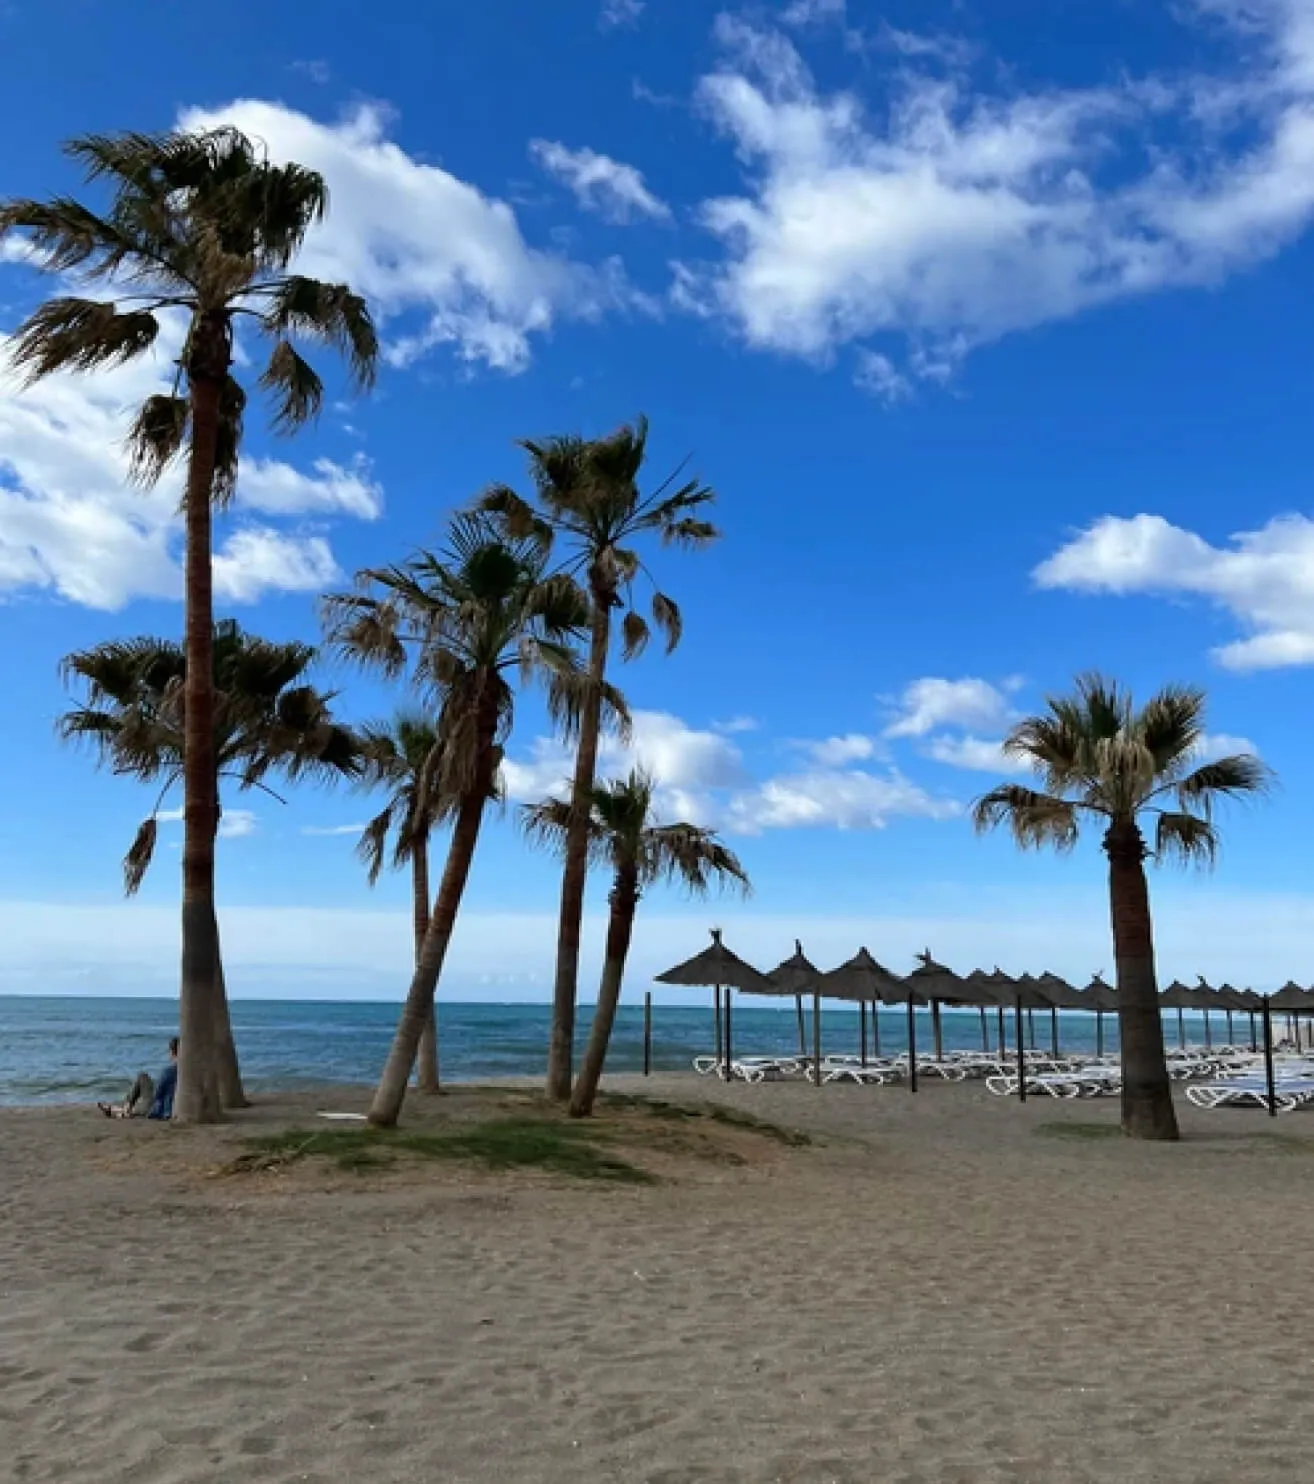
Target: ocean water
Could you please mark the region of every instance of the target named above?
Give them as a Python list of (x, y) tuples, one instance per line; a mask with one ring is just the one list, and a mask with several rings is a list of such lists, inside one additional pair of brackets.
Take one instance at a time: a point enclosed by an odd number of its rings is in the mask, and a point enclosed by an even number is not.
[[(170, 1000), (0, 996), (0, 1104), (79, 1102), (120, 1096), (140, 1069), (156, 1073), (165, 1060), (168, 1037), (176, 1033), (176, 1008)], [(230, 1007), (243, 1071), (251, 1090), (337, 1083), (373, 1083), (383, 1066), (398, 1010), (387, 1002), (237, 1001)], [(454, 1081), (541, 1074), (545, 1067), (550, 1013), (547, 1005), (452, 1003), (438, 1007), (442, 1074)], [(688, 1070), (693, 1056), (712, 1052), (715, 1030), (709, 995), (703, 1007), (653, 1007), (653, 1070)], [(732, 1017), (735, 1054), (788, 1052), (798, 1049), (798, 1029), (793, 1003), (764, 1007), (737, 996)], [(608, 1060), (609, 1071), (643, 1070), (643, 1012), (641, 1003), (621, 1007)], [(857, 1007), (827, 1008), (822, 1013), (822, 1053), (856, 1053), (860, 1044)], [(982, 1022), (976, 1010), (944, 1011), (943, 1044), (952, 1049), (979, 1049), (982, 1044)], [(1074, 1012), (1059, 1016), (1059, 1042), (1065, 1052), (1095, 1051), (1095, 1017)], [(906, 1050), (906, 1012), (891, 1006), (880, 1011), (880, 1045), (886, 1053)], [(1036, 1014), (1033, 1023), (1035, 1045), (1047, 1050), (1051, 1034), (1049, 1015)], [(918, 1012), (916, 1033), (919, 1050), (931, 1048), (929, 1013)], [(1190, 1041), (1202, 1041), (1202, 1017), (1186, 1016)], [(1116, 1022), (1104, 1017), (1105, 1049), (1116, 1049)], [(579, 1046), (587, 1035), (591, 1008), (580, 1006)], [(998, 1016), (987, 1011), (986, 1028), (992, 1047), (996, 1042)], [(1169, 1016), (1164, 1027), (1170, 1045), (1176, 1043), (1176, 1017)], [(1224, 1018), (1214, 1016), (1214, 1038), (1223, 1038)], [(1013, 1037), (1012, 1013), (1005, 1018), (1008, 1039)], [(1246, 1018), (1238, 1016), (1236, 1034), (1242, 1036)], [(812, 1034), (809, 1007), (807, 1030), (809, 1048)]]

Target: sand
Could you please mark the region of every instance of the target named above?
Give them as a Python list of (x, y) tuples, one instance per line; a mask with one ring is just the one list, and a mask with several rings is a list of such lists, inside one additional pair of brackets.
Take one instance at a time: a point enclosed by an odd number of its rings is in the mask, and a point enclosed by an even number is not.
[[(1113, 1118), (1109, 1104), (1002, 1103), (977, 1088), (929, 1085), (916, 1100), (893, 1088), (722, 1087), (690, 1078), (651, 1078), (647, 1091), (717, 1098), (828, 1137), (823, 1147), (780, 1151), (740, 1169), (707, 1165), (658, 1186), (629, 1188), (452, 1170), (345, 1176), (299, 1167), (294, 1176), (214, 1179), (197, 1173), (231, 1156), (249, 1128), (306, 1121), (307, 1100), (274, 1099), (222, 1132), (107, 1123), (82, 1109), (0, 1112), (0, 1479), (122, 1484), (328, 1484), (822, 1481), (1263, 1483), (1314, 1477), (1314, 1434), (1304, 1293), (1314, 1212), (1314, 1118), (1182, 1111), (1189, 1139), (1176, 1148), (1047, 1136), (1040, 1125)], [(362, 1106), (360, 1091), (334, 1095), (335, 1107)]]

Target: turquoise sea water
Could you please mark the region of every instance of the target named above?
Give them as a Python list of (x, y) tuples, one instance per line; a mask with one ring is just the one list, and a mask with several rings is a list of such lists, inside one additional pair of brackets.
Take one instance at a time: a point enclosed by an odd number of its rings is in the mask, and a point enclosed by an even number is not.
[[(159, 1071), (169, 1037), (176, 1032), (176, 1008), (170, 1000), (0, 996), (0, 1104), (75, 1102), (118, 1096), (138, 1070)], [(244, 1074), (251, 1089), (375, 1081), (383, 1064), (397, 1016), (397, 1006), (379, 1002), (234, 1001), (232, 1016)], [(453, 1003), (439, 1006), (443, 1074), (455, 1081), (541, 1074), (545, 1065), (550, 1010), (546, 1005)], [(653, 1069), (687, 1071), (694, 1056), (712, 1051), (714, 1034), (709, 992), (707, 1005), (696, 1008), (656, 1006), (653, 1012)], [(797, 1024), (792, 1001), (769, 1009), (737, 997), (733, 1017), (736, 1054), (787, 1052), (797, 1049)], [(609, 1071), (641, 1071), (643, 1063), (643, 1010), (640, 1002), (621, 1008), (608, 1062)], [(856, 1007), (823, 1010), (823, 1052), (856, 1053), (860, 1041)], [(974, 1009), (943, 1013), (945, 1047), (977, 1049), (983, 1044), (980, 1017)], [(1060, 1015), (1060, 1044), (1065, 1051), (1094, 1051), (1095, 1017), (1077, 1013)], [(888, 1007), (879, 1017), (882, 1050), (899, 1052), (907, 1046), (905, 1011)], [(1051, 1032), (1048, 1014), (1034, 1016), (1035, 1043), (1048, 1049)], [(920, 1011), (916, 1031), (919, 1049), (931, 1047), (930, 1015)], [(1105, 1016), (1105, 1047), (1116, 1048), (1115, 1019)], [(1200, 1017), (1186, 1017), (1191, 1041), (1201, 1041)], [(581, 1007), (579, 1043), (587, 1036), (590, 1007)], [(986, 1026), (992, 1046), (997, 1035), (997, 1017), (990, 1011)], [(1176, 1040), (1176, 1017), (1168, 1017), (1165, 1029), (1171, 1045)], [(1214, 1035), (1222, 1039), (1223, 1017), (1214, 1016)], [(1237, 1036), (1241, 1036), (1245, 1017), (1238, 1017)]]

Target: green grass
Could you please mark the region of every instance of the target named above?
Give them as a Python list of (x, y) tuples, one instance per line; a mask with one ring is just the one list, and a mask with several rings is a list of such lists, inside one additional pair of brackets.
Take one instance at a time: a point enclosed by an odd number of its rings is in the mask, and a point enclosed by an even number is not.
[(360, 1128), (310, 1131), (297, 1129), (245, 1141), (248, 1151), (227, 1167), (230, 1174), (278, 1168), (312, 1157), (328, 1158), (341, 1170), (360, 1173), (379, 1170), (395, 1164), (400, 1155), (446, 1161), (466, 1161), (494, 1170), (537, 1169), (578, 1179), (633, 1184), (654, 1184), (655, 1176), (594, 1145), (601, 1131), (582, 1123), (556, 1123), (538, 1119), (506, 1118), (440, 1133)]
[(604, 1094), (600, 1100), (600, 1106), (618, 1109), (633, 1109), (659, 1119), (676, 1122), (709, 1121), (728, 1127), (745, 1130), (789, 1147), (809, 1147), (813, 1141), (807, 1134), (786, 1128), (743, 1112), (715, 1104), (686, 1105), (631, 1094)]
[(1036, 1132), (1042, 1136), (1077, 1141), (1091, 1141), (1122, 1137), (1122, 1130), (1118, 1124), (1086, 1122), (1048, 1122), (1038, 1126)]

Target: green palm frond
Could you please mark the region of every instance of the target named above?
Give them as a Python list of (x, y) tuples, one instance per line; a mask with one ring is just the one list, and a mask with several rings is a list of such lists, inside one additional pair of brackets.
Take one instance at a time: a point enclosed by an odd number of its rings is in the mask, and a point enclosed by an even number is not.
[(1153, 758), (1156, 776), (1163, 777), (1186, 768), (1203, 740), (1206, 696), (1199, 687), (1168, 685), (1150, 699), (1140, 713), (1136, 729)]
[(1215, 802), (1220, 799), (1243, 800), (1264, 795), (1272, 787), (1273, 773), (1259, 758), (1249, 754), (1236, 754), (1202, 765), (1176, 783), (1175, 792), (1181, 810), (1196, 810), (1207, 819), (1211, 819)]
[(285, 341), (290, 334), (299, 334), (326, 342), (335, 348), (346, 361), (354, 381), (361, 387), (370, 387), (376, 378), (379, 349), (377, 333), (365, 301), (344, 285), (327, 283), (297, 275), (288, 275), (270, 288), (267, 307), (262, 320), (265, 330), (279, 341)]
[(259, 384), (272, 394), (275, 406), (274, 427), (281, 432), (290, 433), (317, 417), (323, 403), (324, 387), (320, 377), (287, 340), (277, 340)]
[(356, 854), (366, 866), (368, 884), (372, 887), (376, 884), (384, 865), (388, 835), (394, 823), (394, 806), (390, 803), (366, 825), (356, 847)]
[(41, 305), (22, 323), (11, 339), (10, 360), (28, 385), (58, 371), (85, 371), (122, 364), (147, 351), (158, 337), (159, 325), (154, 314), (144, 311), (120, 311), (110, 302), (75, 298), (54, 298)]
[(187, 399), (183, 397), (160, 394), (146, 397), (130, 427), (126, 440), (129, 456), (129, 475), (133, 481), (147, 488), (153, 487), (183, 451), (188, 433), (190, 409)]

